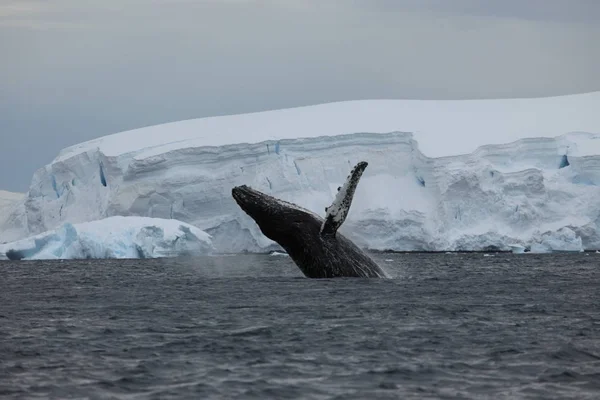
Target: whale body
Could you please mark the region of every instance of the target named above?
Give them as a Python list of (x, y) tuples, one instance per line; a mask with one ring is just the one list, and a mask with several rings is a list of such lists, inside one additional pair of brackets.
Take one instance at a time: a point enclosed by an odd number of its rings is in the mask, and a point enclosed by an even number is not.
[(244, 185), (232, 188), (232, 195), (237, 203), (258, 225), (263, 234), (283, 247), (307, 278), (358, 277), (381, 278), (387, 277), (384, 271), (363, 251), (350, 240), (337, 231), (345, 220), (350, 208), (357, 185), (368, 163), (363, 161), (357, 164), (352, 170), (346, 182), (339, 188), (335, 199), (330, 207), (326, 208), (325, 219), (295, 204), (278, 199)]

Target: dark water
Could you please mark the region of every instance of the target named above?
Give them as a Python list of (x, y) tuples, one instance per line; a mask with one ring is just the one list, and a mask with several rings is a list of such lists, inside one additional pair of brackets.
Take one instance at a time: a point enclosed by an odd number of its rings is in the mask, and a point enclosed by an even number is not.
[(184, 260), (96, 261), (0, 263), (0, 397), (7, 399), (34, 398), (301, 398), (553, 398), (600, 399), (600, 254), (552, 255), (383, 255), (374, 256), (394, 278), (389, 280), (348, 279), (305, 280), (286, 256), (240, 256)]

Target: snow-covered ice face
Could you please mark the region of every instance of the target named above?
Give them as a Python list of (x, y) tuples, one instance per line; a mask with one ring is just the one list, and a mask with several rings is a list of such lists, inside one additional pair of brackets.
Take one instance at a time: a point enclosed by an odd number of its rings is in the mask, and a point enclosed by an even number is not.
[(232, 195), (238, 204), (258, 225), (265, 236), (285, 247), (287, 245), (297, 241), (303, 240), (302, 237), (309, 232), (318, 234), (322, 220), (311, 212), (291, 203), (276, 198), (268, 195), (244, 185), (232, 188)]

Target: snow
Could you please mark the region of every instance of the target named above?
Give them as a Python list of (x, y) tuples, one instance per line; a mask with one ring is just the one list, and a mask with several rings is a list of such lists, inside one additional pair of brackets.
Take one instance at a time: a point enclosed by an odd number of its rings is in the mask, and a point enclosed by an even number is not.
[[(61, 151), (55, 162), (65, 160), (77, 154), (96, 149), (109, 157), (121, 156), (126, 153), (138, 153), (141, 159), (145, 159), (179, 149), (203, 146), (223, 146), (244, 143), (258, 143), (263, 141), (338, 135), (359, 132), (375, 132), (379, 133), (395, 131), (413, 132), (421, 150), (428, 158), (471, 153), (481, 145), (505, 143), (528, 137), (552, 137), (573, 131), (600, 132), (600, 118), (597, 111), (600, 104), (600, 91), (586, 94), (529, 99), (453, 100), (434, 101), (428, 100), (380, 100), (350, 101), (254, 113), (180, 121), (127, 131), (72, 146)], [(595, 146), (591, 154), (598, 154), (599, 144)]]
[(352, 167), (362, 160), (369, 163), (357, 188), (348, 216), (340, 231), (362, 246), (379, 250), (509, 250), (515, 246), (530, 248), (537, 244), (551, 251), (580, 248), (600, 250), (600, 125), (600, 92), (588, 94), (538, 99), (451, 101), (355, 101), (260, 113), (177, 122), (112, 135), (62, 150), (55, 161), (35, 172), (27, 197), (16, 205), (1, 226), (0, 242), (12, 241), (58, 228), (65, 223), (75, 224), (117, 216), (136, 216), (180, 220), (211, 234), (215, 250), (222, 253), (281, 250), (276, 244), (264, 237), (254, 222), (236, 205), (231, 195), (232, 187), (245, 184), (324, 216)]
[(531, 245), (531, 252), (534, 253), (568, 252), (583, 252), (582, 240), (573, 230), (566, 227), (564, 227), (555, 232), (550, 232), (543, 234), (539, 243), (535, 243)]
[(35, 236), (0, 246), (0, 257), (18, 259), (49, 259), (120, 258), (152, 258), (185, 255), (203, 255), (213, 250), (209, 235), (195, 227), (179, 221), (140, 217), (120, 217), (116, 216), (97, 221), (78, 224), (65, 223), (58, 228)]
[(583, 252), (584, 250), (582, 239), (571, 229), (567, 227), (565, 227), (553, 232), (546, 232), (538, 237), (527, 247), (517, 244), (510, 244), (508, 245), (512, 252), (516, 254), (528, 254), (562, 252)]
[[(9, 225), (8, 221), (7, 221), (12, 214), (17, 213), (16, 209), (20, 207), (21, 203), (25, 196), (25, 194), (23, 193), (7, 192), (9, 191), (0, 190), (0, 227), (5, 227), (6, 231), (9, 229)], [(0, 243), (3, 243), (2, 238), (4, 236), (0, 236)]]
[(11, 207), (13, 205), (17, 202), (21, 200), (26, 195), (23, 193), (10, 192), (8, 191), (0, 190), (0, 210)]

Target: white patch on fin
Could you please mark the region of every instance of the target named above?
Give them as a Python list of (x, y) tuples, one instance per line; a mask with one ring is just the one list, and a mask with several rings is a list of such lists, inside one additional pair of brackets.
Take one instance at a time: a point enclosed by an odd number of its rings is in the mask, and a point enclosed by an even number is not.
[(368, 163), (363, 161), (357, 164), (352, 170), (349, 176), (343, 186), (339, 188), (332, 205), (326, 208), (326, 213), (325, 220), (321, 228), (320, 234), (330, 234), (334, 235), (345, 220), (351, 205), (354, 194), (359, 181)]

